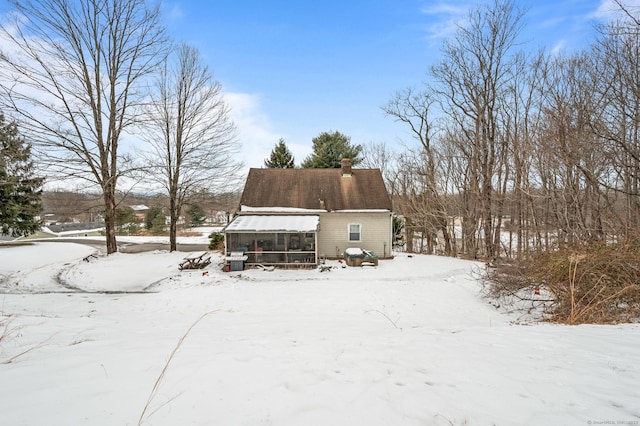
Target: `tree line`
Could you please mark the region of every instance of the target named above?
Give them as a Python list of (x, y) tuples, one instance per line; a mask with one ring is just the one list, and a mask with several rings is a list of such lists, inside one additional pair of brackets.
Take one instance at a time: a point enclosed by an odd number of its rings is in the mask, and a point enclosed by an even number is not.
[[(498, 0), (469, 11), (465, 25), (459, 26), (454, 36), (443, 43), (441, 59), (429, 69), (427, 83), (399, 91), (382, 107), (386, 114), (404, 125), (416, 143), (401, 153), (382, 143), (369, 146), (365, 156), (367, 164), (381, 169), (394, 200), (394, 209), (406, 219), (406, 240), (409, 250), (450, 255), (463, 254), (471, 258), (522, 257), (535, 253), (553, 250), (563, 244), (622, 241), (637, 237), (640, 220), (640, 21), (638, 10), (629, 8), (617, 0), (618, 20), (597, 27), (597, 39), (581, 52), (553, 54), (543, 51), (528, 53), (523, 50), (520, 38), (525, 12), (512, 1)], [(417, 240), (421, 247), (412, 247)]]

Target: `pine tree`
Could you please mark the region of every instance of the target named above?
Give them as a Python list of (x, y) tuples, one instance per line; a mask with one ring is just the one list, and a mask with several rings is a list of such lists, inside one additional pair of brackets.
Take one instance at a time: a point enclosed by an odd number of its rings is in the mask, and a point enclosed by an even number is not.
[(196, 227), (202, 226), (204, 224), (206, 217), (205, 212), (199, 204), (192, 204), (186, 211), (190, 221), (191, 226)]
[(352, 165), (356, 165), (362, 162), (360, 155), (362, 151), (362, 145), (352, 145), (349, 137), (336, 131), (332, 133), (324, 132), (312, 140), (313, 144), (313, 153), (305, 159), (301, 166), (304, 168), (340, 168), (342, 159), (347, 158), (351, 159)]
[(31, 148), (19, 134), (16, 123), (5, 123), (5, 117), (0, 113), (0, 234), (16, 237), (30, 235), (40, 228), (38, 216), (42, 210), (41, 195), (42, 178), (33, 177), (33, 163), (31, 159)]
[(165, 224), (166, 217), (161, 207), (153, 206), (146, 212), (145, 219), (145, 227), (150, 230), (156, 226), (163, 228)]
[(294, 158), (292, 154), (286, 145), (284, 139), (281, 138), (272, 151), (269, 159), (265, 160), (264, 164), (268, 168), (294, 168)]

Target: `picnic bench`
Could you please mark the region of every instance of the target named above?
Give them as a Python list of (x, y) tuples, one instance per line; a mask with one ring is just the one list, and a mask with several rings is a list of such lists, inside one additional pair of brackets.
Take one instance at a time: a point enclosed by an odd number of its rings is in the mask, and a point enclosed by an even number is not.
[(184, 258), (182, 262), (179, 263), (179, 270), (190, 269), (201, 269), (205, 267), (211, 263), (211, 255), (207, 252), (203, 252), (199, 254), (195, 253)]

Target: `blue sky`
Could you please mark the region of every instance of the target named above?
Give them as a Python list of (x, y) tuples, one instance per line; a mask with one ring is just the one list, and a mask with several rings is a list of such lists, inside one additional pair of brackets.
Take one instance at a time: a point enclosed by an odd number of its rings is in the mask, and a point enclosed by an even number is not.
[[(478, 2), (410, 0), (356, 0), (288, 1), (235, 0), (231, 1), (168, 1), (163, 3), (165, 19), (174, 37), (197, 47), (224, 88), (239, 130), (239, 139), (243, 146), (243, 160), (248, 167), (260, 167), (279, 138), (284, 138), (299, 164), (311, 151), (311, 139), (323, 131), (337, 130), (351, 137), (353, 143), (385, 142), (392, 147), (407, 137), (404, 127), (384, 115), (380, 107), (398, 90), (411, 86), (418, 86), (428, 78), (426, 72), (439, 58), (442, 41), (453, 34), (454, 24), (464, 18), (469, 7), (473, 7)], [(611, 0), (539, 0), (516, 3), (527, 10), (522, 38), (525, 48), (573, 51), (586, 45), (594, 36), (593, 23), (605, 17)]]

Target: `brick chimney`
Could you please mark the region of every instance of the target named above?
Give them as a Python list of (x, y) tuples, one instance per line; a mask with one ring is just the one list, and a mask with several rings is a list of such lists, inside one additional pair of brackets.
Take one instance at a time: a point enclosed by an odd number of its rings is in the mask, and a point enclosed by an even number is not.
[(348, 158), (343, 158), (341, 161), (341, 171), (342, 177), (351, 177), (352, 173), (352, 163), (350, 159)]

